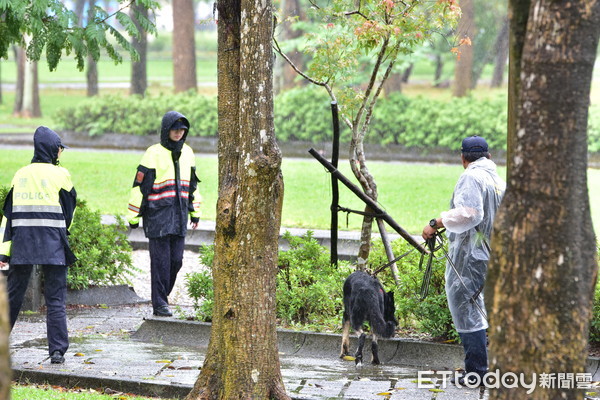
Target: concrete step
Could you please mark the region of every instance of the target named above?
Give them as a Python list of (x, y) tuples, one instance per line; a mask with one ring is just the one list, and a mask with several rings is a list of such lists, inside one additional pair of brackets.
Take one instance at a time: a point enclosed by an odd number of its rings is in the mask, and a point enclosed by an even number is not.
[[(215, 233), (215, 221), (201, 220), (196, 230), (189, 229), (186, 238), (185, 250), (198, 251), (199, 245), (209, 245), (214, 243)], [(355, 260), (360, 244), (360, 232), (356, 231), (338, 231), (338, 251), (339, 259), (344, 260)], [(309, 230), (313, 232), (313, 237), (323, 246), (330, 249), (331, 245), (330, 231), (317, 229), (313, 230), (309, 229), (281, 227), (280, 232), (280, 237), (279, 246), (281, 250), (289, 250), (289, 243), (281, 237), (286, 231), (295, 236), (301, 236), (306, 235)], [(148, 241), (140, 224), (140, 228), (128, 230), (128, 237), (134, 249), (148, 249)], [(115, 217), (106, 215), (102, 217), (102, 222), (106, 224), (115, 224)], [(392, 241), (402, 237), (397, 234), (388, 233), (389, 237)], [(422, 243), (422, 237), (414, 235), (415, 240)], [(379, 238), (379, 234), (373, 234), (374, 239)]]

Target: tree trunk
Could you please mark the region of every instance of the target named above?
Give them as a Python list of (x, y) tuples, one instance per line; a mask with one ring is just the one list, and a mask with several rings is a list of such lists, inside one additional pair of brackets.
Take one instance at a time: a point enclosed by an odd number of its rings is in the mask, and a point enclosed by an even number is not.
[(384, 85), (384, 92), (386, 96), (392, 93), (397, 92), (401, 92), (402, 90), (403, 78), (403, 74), (399, 73), (392, 73), (386, 81)]
[(132, 46), (135, 48), (139, 55), (139, 61), (132, 61), (132, 72), (131, 79), (130, 94), (135, 94), (144, 96), (147, 89), (147, 34), (138, 21), (136, 17), (136, 13), (148, 18), (148, 9), (141, 4), (135, 2), (131, 8), (130, 15), (140, 34), (140, 38), (132, 38)]
[(495, 57), (494, 68), (491, 83), (491, 88), (497, 88), (502, 85), (504, 78), (504, 73), (508, 56), (509, 32), (509, 24), (508, 17), (505, 17), (500, 30), (498, 34), (494, 48), (495, 52)]
[(15, 103), (13, 111), (13, 115), (25, 118), (37, 118), (42, 116), (40, 105), (38, 77), (37, 62), (28, 60), (24, 49), (19, 49), (17, 58), (18, 66), (18, 72), (21, 76), (21, 82), (18, 82), (17, 87), (20, 92), (15, 97)]
[(25, 63), (25, 53), (24, 49), (20, 47), (14, 46), (13, 48), (14, 52), (16, 67), (17, 74), (17, 78), (15, 92), (15, 98), (13, 108), (13, 116), (19, 116), (22, 108), (23, 102), (24, 79)]
[(173, 0), (173, 55), (174, 91), (177, 93), (197, 89), (196, 66), (195, 39), (195, 16), (193, 0)]
[(529, 395), (525, 387), (493, 389), (489, 399), (582, 399), (582, 390), (555, 383), (549, 388), (539, 387), (540, 374), (576, 374), (585, 372), (587, 352), (586, 347), (597, 271), (594, 234), (591, 220), (587, 184), (587, 121), (591, 80), (600, 30), (600, 1), (574, 0), (567, 8), (563, 3), (546, 0), (519, 1), (511, 0), (509, 4), (511, 17), (509, 99), (508, 187), (496, 220), (492, 242), (493, 251), (487, 285), (487, 298), (490, 315), (490, 370), (521, 374), (530, 382), (535, 373), (539, 386)]
[(443, 86), (443, 84), (441, 80), (442, 78), (444, 63), (443, 59), (441, 54), (437, 53), (435, 55), (435, 61), (434, 82), (434, 87), (439, 88)]
[[(276, 93), (298, 86), (304, 85), (306, 81), (302, 80), (296, 83), (297, 74), (289, 64), (281, 57), (276, 59), (275, 88)], [(280, 6), (283, 11), (283, 18), (296, 17), (300, 20), (306, 20), (306, 16), (301, 7), (298, 0), (281, 0)], [(295, 39), (303, 35), (302, 30), (291, 30), (291, 22), (284, 20), (279, 23), (282, 30), (280, 39), (283, 41)], [(293, 64), (297, 66), (300, 70), (304, 70), (304, 55), (299, 49), (294, 49), (287, 52), (287, 56), (289, 57)]]
[[(457, 57), (453, 90), (453, 96), (458, 97), (463, 97), (467, 95), (471, 87), (473, 62), (473, 46), (465, 43), (459, 46), (460, 53)], [(457, 31), (460, 40), (468, 38), (473, 42), (475, 33), (475, 24), (473, 0), (462, 0), (460, 4), (462, 15), (459, 21)]]
[(273, 59), (271, 43), (273, 25), (271, 1), (259, 3), (248, 0), (220, 0), (217, 5), (219, 14), (218, 35), (219, 189), (213, 271), (215, 301), (210, 343), (201, 373), (187, 399), (289, 399), (285, 392), (280, 371), (275, 314), (275, 294), (278, 253), (278, 241), (283, 193), (283, 181), (280, 169), (281, 154), (275, 140), (273, 121), (272, 67)]
[[(88, 56), (87, 59), (86, 79), (87, 85), (87, 97), (97, 96), (99, 93), (98, 70), (97, 63), (91, 56)], [(94, 8), (97, 0), (88, 0), (88, 19), (92, 20), (95, 15)]]
[(87, 97), (91, 97), (99, 95), (99, 90), (98, 73), (97, 62), (90, 56), (88, 56), (87, 59), (86, 80), (87, 84), (87, 92), (86, 90)]
[[(378, 197), (377, 186), (373, 177), (370, 173), (366, 165), (366, 158), (363, 143), (359, 138), (360, 134), (354, 131), (350, 147), (349, 163), (354, 174), (366, 195), (376, 202)], [(357, 270), (365, 270), (371, 247), (373, 216), (373, 212), (367, 205), (364, 210), (363, 222), (361, 229), (361, 236), (357, 258)], [(359, 129), (355, 124), (353, 130)]]
[(9, 339), (10, 332), (9, 307), (6, 286), (6, 279), (3, 274), (0, 274), (0, 399), (6, 400), (10, 398), (10, 393), (12, 372), (10, 360)]

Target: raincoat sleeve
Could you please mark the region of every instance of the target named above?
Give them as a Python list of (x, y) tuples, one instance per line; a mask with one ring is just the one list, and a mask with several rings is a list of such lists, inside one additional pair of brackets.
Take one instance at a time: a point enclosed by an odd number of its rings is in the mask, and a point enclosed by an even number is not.
[(201, 212), (202, 198), (199, 192), (198, 185), (200, 181), (197, 176), (195, 167), (192, 167), (190, 183), (190, 197), (188, 205), (188, 209), (191, 222), (198, 222), (201, 216)]
[(12, 194), (13, 190), (11, 189), (7, 194), (3, 208), (4, 218), (3, 216), (0, 225), (0, 262), (7, 262), (10, 260), (11, 250), (11, 231), (9, 222), (12, 208)]
[(127, 220), (129, 224), (135, 227), (139, 224), (140, 218), (143, 214), (143, 209), (149, 193), (154, 182), (155, 174), (156, 174), (150, 150), (146, 152), (137, 168), (136, 174), (130, 194), (127, 215)]
[(61, 169), (64, 174), (63, 182), (59, 194), (59, 201), (63, 210), (64, 215), (68, 234), (72, 224), (76, 208), (77, 193), (72, 183), (71, 176), (67, 169), (61, 167)]
[(482, 222), (484, 213), (483, 204), (483, 196), (482, 189), (476, 178), (468, 174), (463, 174), (456, 185), (452, 202), (452, 209), (441, 213), (442, 222), (447, 231), (459, 234), (467, 231), (475, 227)]

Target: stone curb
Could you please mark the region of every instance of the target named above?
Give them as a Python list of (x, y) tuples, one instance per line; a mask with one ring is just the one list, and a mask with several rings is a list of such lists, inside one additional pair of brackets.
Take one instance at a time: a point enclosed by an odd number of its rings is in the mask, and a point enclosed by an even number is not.
[[(429, 369), (446, 370), (454, 369), (463, 365), (464, 353), (461, 345), (429, 342), (401, 338), (379, 339), (380, 358), (384, 364), (402, 365)], [(140, 328), (131, 336), (137, 340), (145, 342), (192, 346), (206, 349), (209, 343), (211, 324), (194, 321), (184, 321), (173, 318), (164, 318), (150, 317), (145, 319)], [(286, 355), (306, 357), (321, 357), (325, 354), (340, 354), (341, 335), (335, 334), (277, 329), (279, 351)], [(600, 357), (588, 357), (586, 361), (586, 371), (592, 375), (592, 381), (600, 381)], [(350, 342), (351, 349), (356, 349), (356, 338), (351, 335)], [(365, 345), (365, 354), (370, 353), (370, 338)]]
[[(445, 344), (413, 340), (401, 338), (379, 339), (380, 358), (384, 364), (389, 364), (419, 367), (430, 369), (453, 369), (462, 365), (464, 357), (462, 347), (454, 344)], [(173, 318), (150, 317), (145, 319), (139, 329), (131, 337), (144, 342), (159, 343), (170, 345), (183, 345), (205, 349), (209, 343), (211, 324), (194, 321), (184, 321)], [(277, 329), (279, 352), (287, 355), (305, 357), (321, 357), (325, 354), (338, 356), (340, 352), (341, 340), (341, 334), (323, 333)], [(351, 352), (356, 349), (356, 339), (354, 335), (350, 337)], [(365, 345), (365, 356), (370, 352), (370, 338)]]
[(192, 385), (166, 384), (136, 381), (131, 379), (83, 376), (74, 374), (65, 374), (58, 371), (53, 371), (38, 369), (13, 368), (13, 381), (24, 383), (29, 383), (48, 384), (71, 388), (77, 387), (111, 389), (119, 392), (130, 393), (142, 396), (166, 398), (184, 398), (192, 389)]

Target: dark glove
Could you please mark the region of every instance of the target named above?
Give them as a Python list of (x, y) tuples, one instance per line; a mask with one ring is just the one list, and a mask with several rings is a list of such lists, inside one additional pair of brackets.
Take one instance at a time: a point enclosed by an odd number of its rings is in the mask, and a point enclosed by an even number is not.
[(139, 227), (139, 223), (134, 223), (136, 224), (130, 223), (129, 224), (129, 225), (131, 229), (135, 229)]

